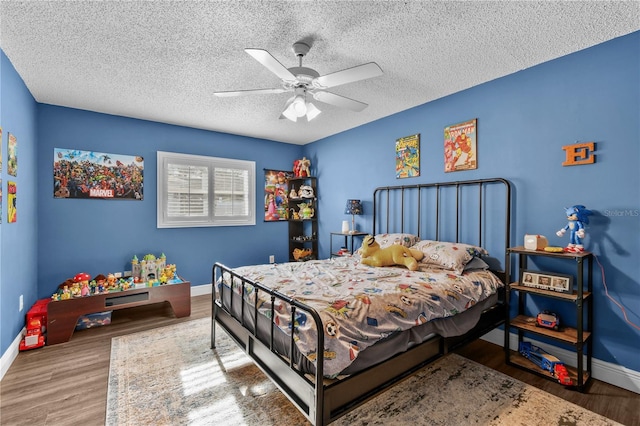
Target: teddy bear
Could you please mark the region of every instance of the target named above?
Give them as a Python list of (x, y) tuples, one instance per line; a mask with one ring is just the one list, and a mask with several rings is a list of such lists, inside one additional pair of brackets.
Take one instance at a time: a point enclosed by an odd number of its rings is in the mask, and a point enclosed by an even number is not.
[(424, 253), (420, 250), (410, 249), (401, 245), (394, 244), (381, 250), (380, 246), (372, 235), (367, 235), (363, 240), (362, 246), (360, 250), (361, 258), (361, 263), (371, 266), (377, 267), (398, 265), (407, 267), (410, 270), (414, 271), (418, 269), (418, 262), (424, 257)]

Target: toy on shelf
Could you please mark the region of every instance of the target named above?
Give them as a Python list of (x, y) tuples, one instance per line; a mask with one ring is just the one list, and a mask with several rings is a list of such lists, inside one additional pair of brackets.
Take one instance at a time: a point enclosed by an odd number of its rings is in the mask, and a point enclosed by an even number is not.
[(567, 225), (563, 228), (556, 232), (557, 236), (562, 237), (568, 229), (570, 232), (570, 242), (564, 249), (565, 252), (573, 252), (577, 253), (585, 251), (581, 241), (585, 236), (585, 225), (589, 224), (588, 216), (592, 214), (592, 212), (582, 205), (575, 205), (565, 210), (568, 221)]
[(307, 177), (311, 176), (310, 172), (310, 168), (311, 164), (310, 160), (305, 157), (304, 156), (301, 160), (294, 160), (293, 171), (295, 177)]
[(132, 260), (132, 275), (134, 278), (138, 277), (140, 282), (145, 282), (159, 278), (163, 270), (166, 266), (166, 258), (163, 252), (159, 258), (152, 254), (145, 255), (142, 260), (138, 262), (136, 255)]
[(554, 356), (548, 353), (539, 347), (531, 344), (530, 342), (520, 342), (519, 347), (519, 353), (542, 369), (547, 371), (552, 375), (557, 378), (561, 384), (569, 386), (573, 384), (573, 382), (568, 373), (564, 363)]
[(292, 253), (295, 260), (298, 261), (304, 261), (309, 260), (312, 258), (313, 252), (310, 248), (306, 248), (302, 249), (298, 248), (295, 248)]
[(547, 310), (540, 312), (536, 317), (536, 326), (546, 328), (552, 329), (557, 331), (560, 327), (560, 320), (559, 316), (555, 313)]

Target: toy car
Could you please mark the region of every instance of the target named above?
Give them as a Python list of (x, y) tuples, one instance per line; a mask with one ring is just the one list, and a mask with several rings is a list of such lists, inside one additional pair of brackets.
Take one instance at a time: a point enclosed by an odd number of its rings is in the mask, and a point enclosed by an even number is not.
[(542, 369), (548, 371), (553, 376), (562, 384), (566, 386), (572, 386), (573, 382), (563, 362), (556, 357), (548, 353), (539, 347), (531, 344), (530, 342), (521, 342), (519, 345), (519, 353)]
[(556, 313), (546, 310), (539, 313), (536, 318), (536, 326), (552, 329), (558, 331), (560, 324), (560, 318)]
[(558, 358), (554, 356), (549, 354), (537, 346), (533, 345), (529, 342), (521, 342), (519, 345), (519, 350), (520, 354), (531, 361), (535, 364), (542, 369), (547, 371), (553, 375), (555, 365), (562, 362)]

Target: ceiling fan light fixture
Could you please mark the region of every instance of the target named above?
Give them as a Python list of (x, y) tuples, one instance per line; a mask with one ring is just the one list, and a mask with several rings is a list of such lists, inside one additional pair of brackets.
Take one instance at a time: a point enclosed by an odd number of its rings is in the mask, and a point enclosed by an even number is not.
[(297, 117), (302, 117), (306, 115), (307, 113), (307, 106), (304, 95), (296, 95), (294, 99), (294, 100), (290, 106), (290, 108), (292, 108), (294, 112)]
[(287, 103), (283, 112), (282, 111), (282, 116), (286, 118), (291, 121), (296, 122), (298, 117), (293, 107), (293, 102), (294, 98), (291, 98)]
[(307, 105), (307, 112), (306, 116), (308, 121), (310, 121), (319, 115), (322, 112), (317, 107), (310, 102), (308, 102)]

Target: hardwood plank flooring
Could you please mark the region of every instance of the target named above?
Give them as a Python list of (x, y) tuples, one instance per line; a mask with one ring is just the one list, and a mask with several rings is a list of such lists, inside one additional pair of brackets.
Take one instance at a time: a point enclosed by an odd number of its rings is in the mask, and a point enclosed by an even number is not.
[[(76, 425), (104, 425), (105, 421), (111, 338), (117, 336), (211, 316), (211, 295), (192, 297), (191, 318), (175, 318), (168, 303), (119, 310), (112, 313), (112, 325), (75, 332), (69, 342), (20, 353), (0, 383), (0, 425), (53, 425), (57, 426)], [(629, 426), (640, 426), (640, 395), (594, 379), (585, 394), (573, 391), (527, 372), (505, 364), (502, 347), (479, 340), (455, 352), (616, 421)]]

